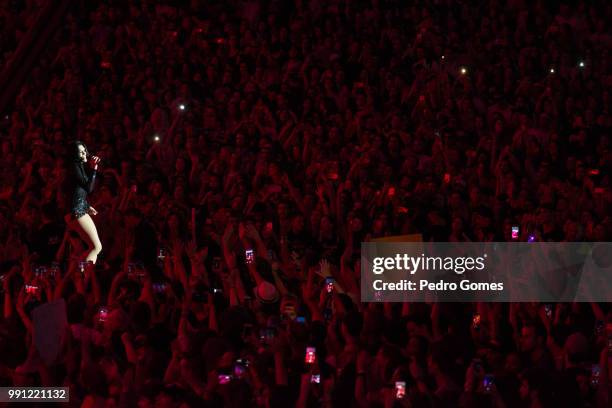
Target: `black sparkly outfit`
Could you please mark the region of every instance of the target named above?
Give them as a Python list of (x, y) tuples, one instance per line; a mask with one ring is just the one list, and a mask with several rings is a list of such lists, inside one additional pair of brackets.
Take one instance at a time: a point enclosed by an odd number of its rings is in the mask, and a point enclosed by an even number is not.
[(94, 169), (89, 176), (82, 162), (75, 162), (73, 165), (73, 169), (74, 191), (72, 199), (71, 213), (74, 218), (77, 219), (88, 213), (89, 205), (86, 198), (88, 194), (92, 192), (93, 190), (96, 177), (96, 172)]

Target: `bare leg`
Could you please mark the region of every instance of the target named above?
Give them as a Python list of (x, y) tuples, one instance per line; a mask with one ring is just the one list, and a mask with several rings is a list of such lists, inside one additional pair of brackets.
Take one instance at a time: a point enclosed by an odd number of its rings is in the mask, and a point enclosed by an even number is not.
[(87, 243), (90, 247), (90, 251), (86, 258), (86, 261), (92, 261), (95, 265), (98, 255), (102, 249), (102, 245), (100, 240), (98, 236), (97, 230), (92, 218), (89, 214), (86, 214), (76, 220), (80, 228), (77, 229), (81, 235), (85, 239)]

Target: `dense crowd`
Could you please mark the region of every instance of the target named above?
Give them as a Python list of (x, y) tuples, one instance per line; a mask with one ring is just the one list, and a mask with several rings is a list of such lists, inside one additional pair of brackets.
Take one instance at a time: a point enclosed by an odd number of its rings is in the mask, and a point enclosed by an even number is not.
[[(518, 304), (360, 303), (360, 243), (391, 235), (421, 234), (424, 241), (608, 241), (612, 231), (610, 175), (611, 3), (603, 1), (395, 1), (279, 0), (160, 2), (82, 2), (65, 17), (57, 58), (35, 72), (22, 89), (0, 135), (0, 277), (3, 314), (0, 320), (0, 385), (68, 386), (72, 405), (88, 407), (305, 406), (508, 407), (609, 407), (608, 325), (612, 323), (609, 304)], [(81, 262), (88, 248), (66, 216), (70, 210), (69, 141), (80, 139), (102, 159), (94, 191), (89, 197), (103, 248), (96, 265)], [(36, 346), (34, 310), (44, 303), (65, 299), (68, 328), (55, 356), (47, 357)]]

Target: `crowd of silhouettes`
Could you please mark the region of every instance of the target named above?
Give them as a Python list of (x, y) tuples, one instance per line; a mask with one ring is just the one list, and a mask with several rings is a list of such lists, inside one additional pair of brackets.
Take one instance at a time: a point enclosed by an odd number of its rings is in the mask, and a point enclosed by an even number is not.
[[(94, 407), (306, 406), (349, 407), (609, 407), (610, 372), (607, 337), (612, 318), (609, 304), (467, 303), (361, 303), (360, 298), (360, 243), (386, 236), (421, 234), (423, 241), (458, 242), (516, 241), (608, 241), (612, 232), (610, 109), (612, 3), (604, 1), (491, 0), (487, 1), (314, 0), (136, 1), (74, 2), (53, 42), (57, 54), (41, 59), (0, 121), (0, 244), (0, 386), (69, 386), (71, 406)], [(69, 147), (76, 138), (101, 159), (94, 191), (88, 197), (103, 247), (95, 264), (82, 262), (89, 248), (70, 222)], [(66, 305), (67, 329), (51, 361), (35, 345), (33, 310), (62, 298)], [(13, 25), (0, 27), (2, 45), (19, 42)], [(14, 20), (9, 8), (3, 9), (0, 22)]]

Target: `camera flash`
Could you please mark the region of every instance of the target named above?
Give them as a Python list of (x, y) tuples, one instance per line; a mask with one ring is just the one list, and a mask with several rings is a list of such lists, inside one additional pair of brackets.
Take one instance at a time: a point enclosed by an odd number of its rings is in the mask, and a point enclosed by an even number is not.
[(185, 110), (185, 106), (184, 104), (180, 104), (179, 107), (180, 110), (183, 111)]
[(585, 67), (585, 63), (584, 61), (580, 61), (578, 65), (579, 65), (580, 68), (584, 68)]
[(464, 75), (467, 73), (467, 69), (464, 67), (463, 66), (460, 70), (460, 72), (463, 76)]
[(550, 73), (553, 74), (555, 73), (555, 69), (554, 68), (550, 68)]
[(443, 61), (445, 59), (445, 55), (442, 55), (441, 58)]
[(154, 136), (154, 141), (157, 142), (161, 141), (160, 140), (160, 137), (157, 135)]

